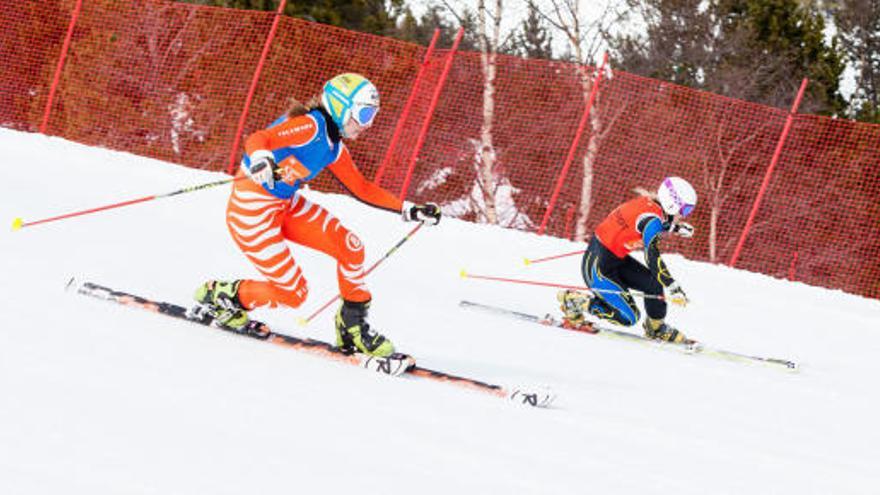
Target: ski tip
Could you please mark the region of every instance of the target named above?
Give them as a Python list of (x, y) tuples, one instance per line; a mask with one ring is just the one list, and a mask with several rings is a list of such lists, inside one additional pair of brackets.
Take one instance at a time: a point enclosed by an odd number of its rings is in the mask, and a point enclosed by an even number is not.
[(378, 357), (359, 353), (355, 353), (360, 366), (366, 369), (391, 376), (399, 376), (413, 369), (416, 365), (415, 359), (407, 354), (395, 353), (386, 357)]
[(532, 263), (530, 259), (526, 258), (523, 259), (523, 263), (525, 266), (529, 266)]
[(17, 217), (13, 220), (12, 225), (12, 231), (16, 231), (20, 230), (23, 226), (24, 222), (22, 218), (21, 217)]
[(556, 400), (556, 394), (548, 387), (541, 387), (532, 389), (520, 388), (515, 389), (507, 396), (510, 400), (516, 403), (533, 407), (547, 408)]
[(703, 352), (704, 348), (703, 344), (695, 340), (689, 339), (681, 344), (685, 349), (685, 350), (689, 352), (696, 353)]
[(468, 276), (466, 269), (462, 268), (459, 273), (459, 276), (464, 279), (465, 278), (467, 278), (467, 274)]
[(308, 326), (309, 320), (304, 317), (299, 317), (297, 320), (297, 324), (302, 327)]
[(68, 291), (72, 289), (78, 285), (78, 282), (75, 277), (71, 277), (68, 281), (65, 286), (65, 291)]

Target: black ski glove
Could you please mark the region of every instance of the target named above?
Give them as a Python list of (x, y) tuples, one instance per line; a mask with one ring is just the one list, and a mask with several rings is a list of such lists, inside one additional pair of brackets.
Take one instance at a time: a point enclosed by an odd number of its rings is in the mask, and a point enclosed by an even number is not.
[(250, 169), (245, 168), (245, 171), (249, 178), (256, 183), (261, 185), (265, 183), (269, 189), (274, 188), (274, 184), (277, 179), (278, 167), (274, 160), (272, 153), (268, 151), (261, 150), (254, 152), (251, 156), (251, 164)]
[(433, 203), (427, 203), (423, 205), (415, 205), (407, 201), (403, 202), (402, 215), (404, 221), (417, 221), (421, 222), (425, 225), (431, 226), (439, 224), (441, 213), (439, 206)]

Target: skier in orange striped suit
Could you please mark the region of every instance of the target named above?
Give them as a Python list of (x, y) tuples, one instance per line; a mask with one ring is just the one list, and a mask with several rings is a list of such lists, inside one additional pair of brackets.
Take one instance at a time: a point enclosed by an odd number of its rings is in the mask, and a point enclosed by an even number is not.
[[(644, 305), (647, 314), (643, 325), (646, 337), (676, 343), (688, 341), (683, 333), (665, 322), (667, 307), (666, 300), (686, 306), (688, 299), (678, 282), (671, 275), (659, 251), (659, 241), (664, 234), (673, 233), (686, 238), (692, 237), (695, 228), (681, 219), (692, 212), (697, 202), (697, 193), (687, 181), (678, 177), (667, 177), (661, 184), (656, 194), (639, 190), (640, 196), (624, 203), (611, 212), (597, 227), (582, 260), (582, 274), (587, 286), (593, 290), (591, 294), (570, 290), (559, 291), (558, 296), (564, 316), (563, 325), (576, 329), (585, 323), (584, 313), (625, 326), (634, 326), (640, 318), (640, 312), (629, 290), (634, 289), (646, 294)], [(645, 265), (628, 255), (637, 248), (644, 250)], [(664, 289), (670, 294), (663, 298)]]
[(315, 178), (325, 167), (358, 199), (372, 206), (401, 214), (404, 221), (420, 221), (431, 226), (439, 222), (441, 213), (436, 204), (415, 205), (404, 201), (364, 177), (356, 167), (342, 139), (355, 139), (372, 124), (379, 109), (379, 95), (374, 85), (361, 75), (346, 72), (325, 83), (320, 100), (317, 96), (304, 105), (295, 101), (291, 109), (267, 128), (248, 136), (239, 175), (247, 175), (251, 180), (235, 180), (227, 208), (227, 226), (235, 242), (266, 280), (207, 281), (197, 289), (195, 296), (200, 308), (212, 315), (221, 326), (237, 332), (263, 336), (266, 332), (260, 325), (250, 320), (246, 311), (259, 307), (299, 307), (308, 297), (308, 286), (301, 268), (292, 255), (285, 240), (323, 252), (337, 259), (338, 286), (343, 301), (336, 315), (337, 346), (347, 352), (360, 352), (376, 356), (389, 356), (395, 351), (391, 341), (371, 328), (366, 315), (372, 297), (364, 282), (364, 246), (359, 238), (323, 207), (309, 201), (299, 193), (300, 185)]

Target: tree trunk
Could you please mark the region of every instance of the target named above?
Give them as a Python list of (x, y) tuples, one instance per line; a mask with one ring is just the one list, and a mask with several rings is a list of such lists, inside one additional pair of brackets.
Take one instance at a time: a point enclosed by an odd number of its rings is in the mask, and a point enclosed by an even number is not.
[[(576, 222), (574, 241), (583, 242), (588, 235), (587, 222), (591, 209), (593, 178), (594, 180), (594, 164), (599, 148), (599, 138), (601, 122), (598, 110), (593, 107), (589, 116), (590, 127), (587, 131), (589, 135), (589, 140), (583, 160), (583, 170), (578, 215)], [(600, 75), (595, 71), (595, 77), (591, 80), (588, 73), (584, 70), (582, 65), (581, 73), (584, 104), (588, 104), (590, 94), (593, 86)], [(598, 108), (599, 99), (597, 94), (594, 103)], [(580, 49), (577, 49), (579, 60), (582, 55)]]
[(484, 200), (484, 212), (487, 222), (491, 224), (497, 224), (498, 218), (495, 203), (495, 194), (496, 186), (494, 178), (495, 155), (492, 138), (492, 124), (494, 116), (494, 83), (495, 73), (494, 56), (483, 53), (483, 62), (484, 85), (483, 92), (483, 120), (481, 128), (479, 156), (480, 179)]
[[(599, 116), (599, 96), (597, 93), (594, 102), (594, 106), (590, 111), (590, 140), (587, 144), (587, 151), (584, 155), (584, 175), (581, 184), (581, 193), (580, 208), (578, 212), (577, 227), (574, 240), (580, 242), (586, 240), (587, 236), (587, 221), (590, 217), (590, 210), (593, 204), (593, 166), (596, 162), (596, 158), (599, 154), (599, 141), (601, 138), (601, 132), (602, 122)], [(600, 77), (597, 73), (596, 77)]]
[(717, 260), (717, 225), (720, 214), (720, 206), (718, 201), (713, 201), (711, 208), (710, 214), (709, 237), (708, 241), (710, 262), (714, 264)]
[(487, 223), (498, 224), (495, 195), (497, 187), (494, 175), (496, 156), (493, 144), (492, 133), (494, 114), (494, 102), (495, 90), (494, 85), (496, 74), (496, 55), (500, 24), (502, 0), (496, 0), (495, 22), (493, 28), (493, 37), (489, 37), (486, 15), (486, 7), (484, 1), (480, 0), (478, 7), (482, 72), (484, 77), (482, 119), (478, 162), (480, 183), (484, 201), (484, 214)]

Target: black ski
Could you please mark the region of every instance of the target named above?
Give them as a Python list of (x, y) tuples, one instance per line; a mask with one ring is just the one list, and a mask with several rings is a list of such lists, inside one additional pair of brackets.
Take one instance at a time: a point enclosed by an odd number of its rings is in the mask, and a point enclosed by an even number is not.
[[(516, 388), (510, 389), (497, 385), (417, 366), (413, 357), (405, 354), (398, 353), (386, 358), (375, 357), (359, 353), (347, 353), (326, 342), (307, 338), (302, 338), (274, 331), (268, 325), (258, 322), (250, 327), (250, 332), (236, 334), (305, 352), (327, 359), (360, 367), (383, 374), (395, 376), (408, 376), (448, 383), (491, 395), (512, 400), (519, 403), (539, 407), (548, 407), (555, 397), (551, 392), (543, 390), (535, 391)], [(139, 308), (203, 326), (229, 331), (223, 327), (217, 325), (209, 315), (176, 304), (158, 301), (112, 289), (90, 282), (81, 282), (71, 279), (66, 288), (80, 294), (126, 306)]]

